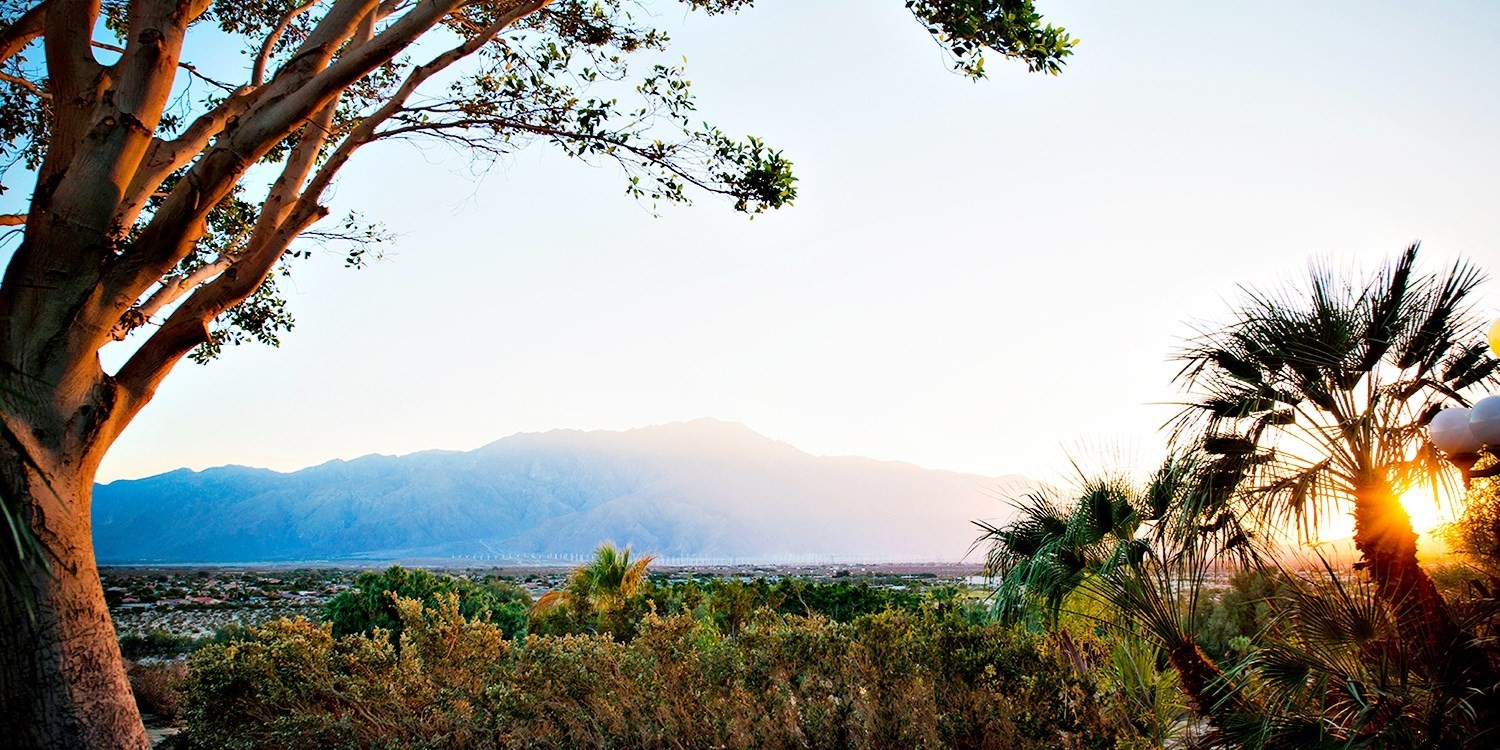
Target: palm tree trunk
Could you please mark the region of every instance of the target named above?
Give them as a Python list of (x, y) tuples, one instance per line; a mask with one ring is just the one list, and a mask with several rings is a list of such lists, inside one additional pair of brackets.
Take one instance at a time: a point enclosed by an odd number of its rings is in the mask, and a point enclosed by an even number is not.
[[(91, 462), (54, 460), (33, 455), (24, 460), (13, 444), (0, 445), (0, 487), (39, 540), (48, 556), (48, 569), (33, 565), (20, 585), (29, 587), (34, 596), (30, 603), (10, 586), (0, 593), (0, 731), (0, 743), (9, 747), (70, 749), (117, 748), (145, 749), (149, 744), (133, 699), (93, 556), (90, 515), (93, 474)], [(41, 482), (38, 468), (49, 478)]]
[(1471, 695), (1475, 688), (1485, 697), (1480, 703), (1492, 708), (1493, 693), (1499, 680), (1485, 652), (1459, 628), (1439, 591), (1417, 559), (1417, 539), (1408, 514), (1388, 484), (1376, 481), (1359, 488), (1355, 494), (1355, 544), (1363, 558), (1361, 564), (1367, 571), (1380, 597), (1392, 608), (1402, 638), (1421, 652), (1417, 663), (1430, 672), (1429, 676), (1453, 692)]
[(1235, 687), (1225, 679), (1219, 667), (1201, 651), (1191, 638), (1184, 637), (1168, 645), (1167, 653), (1169, 662), (1178, 673), (1181, 685), (1195, 713), (1221, 729), (1227, 727), (1235, 715), (1245, 713), (1242, 699)]

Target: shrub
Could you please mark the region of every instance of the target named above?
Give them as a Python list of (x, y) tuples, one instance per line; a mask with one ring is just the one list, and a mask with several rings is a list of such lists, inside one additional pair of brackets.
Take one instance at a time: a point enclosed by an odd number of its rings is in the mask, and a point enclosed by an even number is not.
[(180, 689), (187, 672), (186, 664), (180, 662), (150, 664), (128, 663), (127, 674), (138, 709), (144, 714), (154, 714), (166, 723), (173, 723), (180, 717), (181, 701)]
[(1203, 629), (1198, 635), (1198, 643), (1208, 655), (1217, 660), (1229, 660), (1241, 655), (1276, 619), (1279, 607), (1284, 609), (1287, 598), (1291, 595), (1291, 589), (1283, 574), (1273, 569), (1250, 568), (1237, 571), (1231, 576), (1228, 587), (1214, 598), (1203, 620)]
[(1474, 564), (1490, 576), (1500, 576), (1500, 479), (1480, 479), (1473, 482), (1466, 494), (1463, 514), (1457, 521), (1445, 529), (1446, 540), (1456, 552), (1463, 554)]
[(253, 641), (205, 647), (191, 657), (186, 689), (187, 745), (205, 748), (658, 748), (677, 747), (940, 748), (1112, 748), (1128, 728), (1103, 708), (1095, 684), (1042, 636), (938, 614), (890, 611), (846, 623), (756, 610), (732, 636), (690, 616), (647, 614), (628, 643), (603, 635), (528, 636), (523, 642), (508, 640), (494, 623), (466, 619), (451, 594), (430, 608), (408, 599), (396, 605), (403, 629), (398, 649), (383, 631), (335, 638), (332, 627), (285, 619), (260, 630)]
[[(624, 641), (634, 636), (636, 624), (648, 613), (688, 614), (711, 624), (721, 632), (735, 635), (756, 610), (769, 609), (782, 614), (824, 617), (842, 623), (890, 609), (916, 612), (933, 599), (912, 591), (872, 587), (867, 581), (821, 583), (790, 577), (771, 582), (762, 577), (746, 581), (718, 578), (703, 582), (690, 581), (666, 583), (649, 581), (637, 592), (606, 612), (577, 607), (555, 607), (533, 611), (529, 629), (540, 634), (608, 633)], [(958, 588), (943, 591), (947, 607), (958, 605)]]
[(334, 636), (373, 632), (376, 628), (388, 631), (394, 643), (399, 636), (402, 624), (393, 597), (413, 599), (434, 607), (440, 596), (455, 595), (461, 613), (468, 619), (486, 618), (512, 637), (525, 634), (531, 598), (525, 590), (507, 581), (489, 580), (482, 584), (463, 578), (432, 573), (421, 569), (407, 570), (397, 565), (379, 573), (363, 573), (356, 578), (354, 588), (336, 595), (324, 606), (323, 619), (332, 624)]
[(127, 633), (118, 638), (122, 655), (128, 660), (137, 660), (149, 657), (168, 658), (179, 656), (192, 651), (198, 644), (199, 640), (191, 636), (173, 634), (163, 629), (153, 629), (148, 631)]

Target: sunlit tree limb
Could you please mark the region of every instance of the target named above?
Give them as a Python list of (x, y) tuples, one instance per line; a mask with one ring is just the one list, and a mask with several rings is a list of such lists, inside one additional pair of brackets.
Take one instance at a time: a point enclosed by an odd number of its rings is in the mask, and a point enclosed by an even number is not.
[(43, 34), (49, 0), (34, 5), (14, 20), (0, 28), (0, 62), (5, 62), (21, 52), (26, 46)]

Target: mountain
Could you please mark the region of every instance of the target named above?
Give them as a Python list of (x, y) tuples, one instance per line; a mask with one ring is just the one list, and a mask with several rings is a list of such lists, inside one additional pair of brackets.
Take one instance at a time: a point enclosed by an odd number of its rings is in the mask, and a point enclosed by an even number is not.
[(849, 457), (816, 457), (732, 423), (703, 419), (618, 432), (561, 430), (514, 435), (469, 452), (429, 451), (399, 457), (372, 455), (349, 461), (337, 460), (291, 473), (236, 466), (194, 471), (183, 469), (147, 478), (96, 486), (93, 507), (95, 550), (100, 562), (240, 562), (478, 556), (493, 557), (587, 553), (605, 539), (659, 555), (766, 559), (781, 556), (877, 557), (890, 560), (960, 559), (978, 534), (970, 520), (1008, 515), (1008, 506), (994, 498), (1025, 483), (1020, 477), (994, 478), (925, 469), (910, 464)]

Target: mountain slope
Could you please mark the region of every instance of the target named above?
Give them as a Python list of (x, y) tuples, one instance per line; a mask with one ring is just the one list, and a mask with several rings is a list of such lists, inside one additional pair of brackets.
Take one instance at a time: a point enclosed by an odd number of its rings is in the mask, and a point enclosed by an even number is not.
[(401, 457), (375, 456), (332, 462), (291, 473), (232, 466), (196, 472), (184, 470), (96, 487), (93, 513), (96, 554), (104, 562), (230, 562), (585, 553), (605, 539), (662, 555), (758, 558), (785, 555), (879, 556), (889, 559), (960, 559), (977, 533), (969, 521), (1008, 512), (993, 496), (1020, 483), (1019, 478), (995, 479), (867, 459), (816, 457), (732, 423), (698, 420), (620, 432), (555, 431), (512, 436), (469, 452), (430, 451)]

